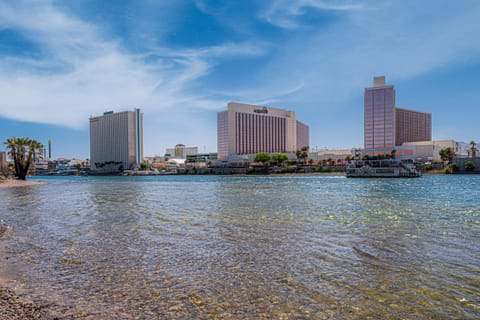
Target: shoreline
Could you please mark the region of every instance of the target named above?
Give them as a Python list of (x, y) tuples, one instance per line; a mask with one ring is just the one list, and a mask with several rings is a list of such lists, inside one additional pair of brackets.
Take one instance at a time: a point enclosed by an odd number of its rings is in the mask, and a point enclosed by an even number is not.
[(8, 320), (25, 319), (60, 319), (60, 316), (51, 310), (50, 305), (43, 303), (37, 302), (27, 295), (20, 295), (10, 288), (0, 285), (0, 314), (2, 315), (2, 319)]
[[(0, 314), (2, 320), (36, 319), (41, 320), (49, 320), (62, 318), (61, 313), (55, 310), (55, 304), (44, 301), (39, 301), (28, 295), (17, 292), (14, 287), (10, 286), (2, 271), (0, 274)], [(0, 241), (2, 243), (8, 233), (9, 227), (6, 225), (0, 224)], [(74, 319), (74, 317), (66, 317), (63, 319)], [(0, 180), (0, 186), (4, 181)]]
[(47, 183), (48, 182), (36, 181), (26, 181), (9, 178), (4, 179), (0, 178), (0, 188), (19, 187), (35, 186), (39, 185), (43, 185)]

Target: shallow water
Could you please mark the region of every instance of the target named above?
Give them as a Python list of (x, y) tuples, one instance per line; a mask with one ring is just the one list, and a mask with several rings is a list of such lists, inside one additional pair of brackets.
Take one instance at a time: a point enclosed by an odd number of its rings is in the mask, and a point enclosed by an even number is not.
[(480, 176), (431, 175), (416, 179), (350, 179), (333, 175), (264, 176), (213, 176), (111, 177), (68, 177), (42, 178), (48, 185), (29, 187), (0, 189), (0, 224), (10, 226), (0, 245), (0, 264), (19, 290), (91, 319), (131, 318), (140, 319), (369, 319), (478, 319), (480, 315)]

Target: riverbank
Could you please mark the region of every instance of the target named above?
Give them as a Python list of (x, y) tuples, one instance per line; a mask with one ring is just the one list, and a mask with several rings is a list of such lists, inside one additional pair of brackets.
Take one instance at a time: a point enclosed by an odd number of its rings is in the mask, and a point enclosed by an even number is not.
[[(10, 320), (11, 319), (47, 319), (49, 315), (45, 313), (45, 309), (32, 301), (32, 300), (25, 297), (21, 297), (15, 293), (10, 289), (0, 286), (0, 313), (2, 315), (2, 319)], [(0, 241), (2, 240), (8, 229), (5, 225), (0, 225)], [(4, 281), (0, 277), (0, 285)], [(2, 183), (1, 179), (0, 183)]]
[(0, 188), (17, 187), (33, 186), (46, 184), (46, 182), (34, 181), (28, 181), (20, 180), (9, 178), (1, 178), (0, 176)]

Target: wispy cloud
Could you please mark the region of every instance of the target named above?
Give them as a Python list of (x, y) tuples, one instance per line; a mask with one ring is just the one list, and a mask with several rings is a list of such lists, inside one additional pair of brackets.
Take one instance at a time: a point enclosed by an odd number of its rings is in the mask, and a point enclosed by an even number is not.
[(313, 0), (275, 0), (272, 4), (266, 7), (263, 12), (260, 13), (259, 17), (269, 23), (276, 26), (289, 29), (297, 28), (303, 25), (301, 18), (308, 10), (341, 11), (348, 11), (361, 9), (365, 6), (361, 3), (352, 3), (352, 1), (335, 1)]
[(223, 58), (263, 54), (262, 50), (246, 42), (238, 44), (232, 43), (197, 49), (172, 50), (168, 48), (152, 48), (141, 54), (131, 54), (114, 39), (109, 38), (93, 25), (66, 14), (49, 2), (33, 5), (22, 2), (14, 5), (0, 4), (0, 25), (4, 28), (15, 30), (27, 36), (41, 48), (42, 53), (39, 59), (7, 57), (0, 58), (0, 94), (3, 98), (0, 107), (0, 115), (15, 119), (65, 125), (79, 128), (85, 125), (89, 115), (98, 113), (106, 109), (141, 106), (145, 110), (155, 114), (161, 110), (183, 105), (194, 106), (201, 106), (205, 104), (201, 95), (188, 92), (189, 85), (196, 80), (208, 74), (218, 60)]
[[(474, 60), (479, 62), (480, 42), (474, 34), (480, 33), (480, 25), (477, 18), (480, 13), (480, 6), (472, 6), (468, 8), (451, 6), (435, 15), (424, 17), (433, 11), (430, 5), (418, 6), (414, 12), (402, 3), (389, 2), (375, 7), (365, 7), (361, 10), (357, 10), (345, 19), (328, 27), (328, 32), (321, 31), (293, 38), (289, 45), (281, 48), (278, 53), (263, 71), (262, 78), (269, 79), (267, 86), (276, 87), (285, 87), (285, 83), (302, 82), (306, 84), (304, 89), (295, 98), (300, 103), (311, 101), (322, 101), (325, 106), (331, 105), (332, 101), (345, 101), (355, 92), (362, 92), (358, 89), (370, 84), (372, 75), (385, 74), (391, 80), (411, 78), (441, 68)], [(286, 9), (293, 17), (298, 7), (304, 7), (304, 1), (297, 1), (292, 9)]]

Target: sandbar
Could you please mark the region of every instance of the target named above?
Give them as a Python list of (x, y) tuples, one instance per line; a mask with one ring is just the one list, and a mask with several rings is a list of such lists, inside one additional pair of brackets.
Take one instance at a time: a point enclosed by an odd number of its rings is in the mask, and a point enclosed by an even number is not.
[(5, 179), (4, 178), (0, 178), (0, 188), (17, 187), (33, 186), (46, 184), (46, 182), (36, 181), (28, 181), (13, 179), (9, 178)]

